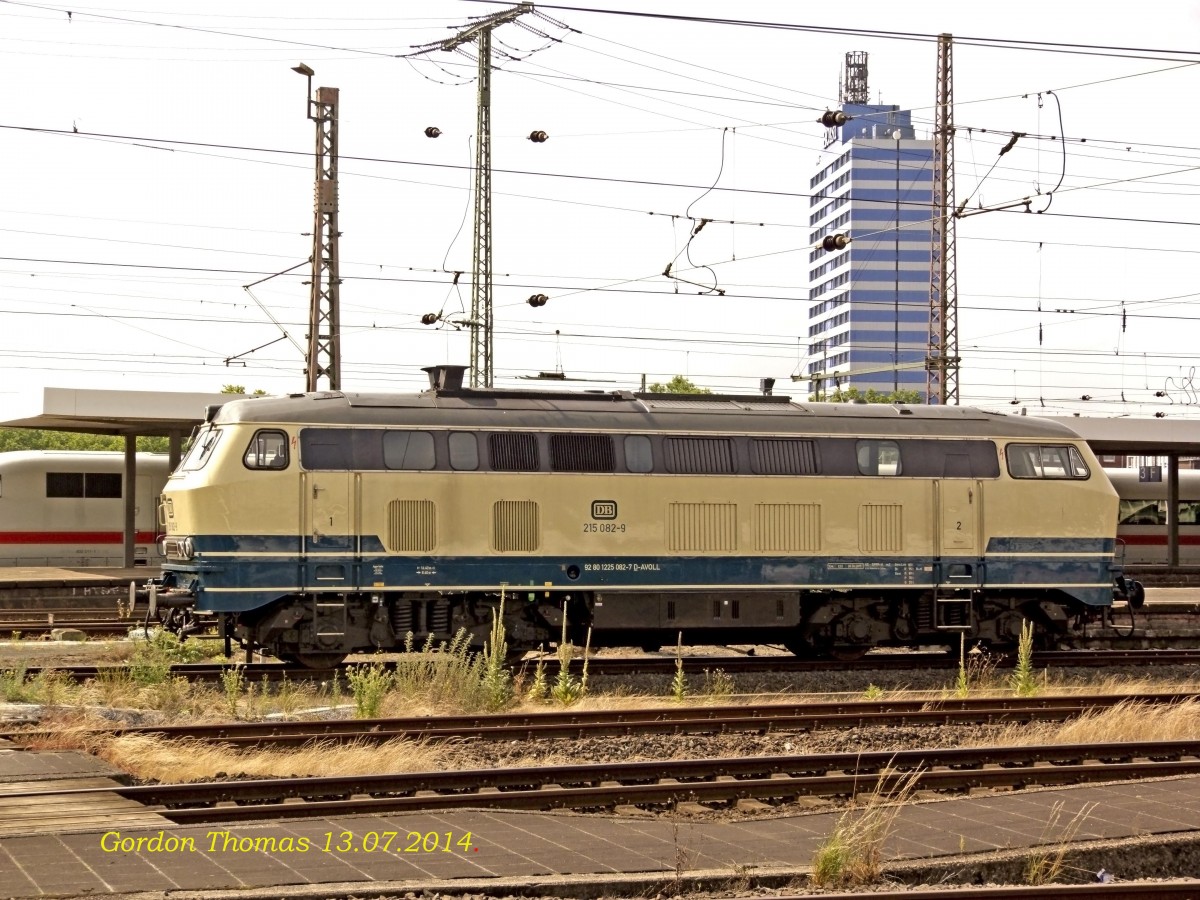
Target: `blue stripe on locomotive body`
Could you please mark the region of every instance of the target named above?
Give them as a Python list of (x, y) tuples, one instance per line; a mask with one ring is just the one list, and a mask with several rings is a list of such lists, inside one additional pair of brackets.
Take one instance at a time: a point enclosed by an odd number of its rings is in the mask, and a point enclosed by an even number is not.
[[(342, 542), (307, 541), (307, 556), (298, 552), (298, 538), (245, 535), (194, 538), (200, 557), (189, 564), (167, 563), (163, 569), (175, 572), (181, 585), (195, 584), (201, 611), (224, 612), (252, 610), (291, 594), (322, 592), (430, 592), (498, 588), (505, 583), (513, 590), (682, 590), (717, 587), (797, 590), (928, 589), (948, 581), (940, 566), (971, 572), (970, 586), (998, 594), (1033, 589), (1059, 590), (1088, 606), (1110, 606), (1112, 539), (992, 538), (988, 550), (1014, 556), (894, 557), (828, 556), (805, 557), (731, 556), (589, 556), (400, 556), (384, 554), (377, 538), (364, 538), (361, 558)], [(252, 546), (259, 555), (244, 555)]]

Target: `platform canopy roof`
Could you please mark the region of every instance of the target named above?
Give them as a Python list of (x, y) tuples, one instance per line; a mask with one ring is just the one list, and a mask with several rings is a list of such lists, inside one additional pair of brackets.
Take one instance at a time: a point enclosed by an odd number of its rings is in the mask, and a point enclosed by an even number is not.
[(37, 429), (111, 435), (157, 436), (186, 435), (204, 419), (206, 407), (242, 398), (241, 394), (148, 391), (116, 391), (45, 387), (39, 401), (14, 404), (0, 411), (0, 427)]
[(1200, 456), (1200, 420), (1117, 417), (1108, 418), (1076, 416), (1072, 417), (1045, 417), (1069, 427), (1082, 437), (1095, 454), (1116, 454), (1146, 456)]

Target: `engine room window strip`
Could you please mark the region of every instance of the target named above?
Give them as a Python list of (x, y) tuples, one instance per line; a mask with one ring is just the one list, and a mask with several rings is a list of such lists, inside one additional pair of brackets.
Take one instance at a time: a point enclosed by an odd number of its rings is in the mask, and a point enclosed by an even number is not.
[[(947, 440), (928, 438), (901, 439), (732, 435), (728, 436), (538, 432), (525, 431), (478, 433), (462, 431), (440, 432), (393, 428), (312, 428), (300, 429), (300, 461), (305, 469), (339, 471), (413, 471), (582, 472), (647, 474), (886, 477), (898, 475), (929, 478), (997, 478), (1001, 472), (996, 444), (985, 439)], [(1016, 478), (1085, 478), (1090, 476), (1079, 452), (1070, 445), (1009, 445), (1009, 472)], [(275, 450), (254, 450), (254, 461), (272, 469), (285, 459), (287, 440)]]

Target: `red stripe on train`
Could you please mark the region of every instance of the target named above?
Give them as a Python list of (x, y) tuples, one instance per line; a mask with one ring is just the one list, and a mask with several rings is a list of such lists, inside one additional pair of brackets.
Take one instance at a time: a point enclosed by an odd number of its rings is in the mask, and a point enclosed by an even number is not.
[[(64, 545), (91, 544), (122, 544), (124, 539), (123, 532), (115, 531), (80, 532), (62, 531), (51, 532), (39, 531), (0, 531), (0, 545), (11, 544), (41, 544)], [(136, 533), (136, 542), (142, 544), (154, 544), (156, 539), (156, 533), (140, 531)]]
[[(1167, 539), (1165, 534), (1128, 534), (1118, 533), (1118, 538), (1129, 545), (1150, 546), (1159, 546), (1166, 547)], [(1200, 535), (1179, 534), (1179, 545), (1200, 545)]]

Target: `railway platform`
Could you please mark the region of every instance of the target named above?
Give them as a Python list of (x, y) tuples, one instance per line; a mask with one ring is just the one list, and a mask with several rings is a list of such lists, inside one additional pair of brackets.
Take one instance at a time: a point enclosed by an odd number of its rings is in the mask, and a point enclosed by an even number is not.
[[(824, 812), (720, 821), (712, 817), (470, 811), (293, 819), (258, 824), (175, 826), (151, 810), (120, 809), (108, 819), (83, 819), (63, 808), (39, 819), (38, 828), (12, 829), (0, 835), (0, 882), (6, 897), (72, 896), (181, 891), (214, 898), (240, 896), (253, 889), (272, 896), (321, 896), (350, 884), (369, 882), (371, 892), (511, 892), (537, 885), (560, 896), (571, 896), (570, 883), (610, 883), (614, 894), (673, 884), (680, 887), (728, 885), (749, 877), (780, 885), (809, 871), (816, 851), (835, 829), (840, 812)], [(892, 865), (957, 871), (961, 881), (988, 880), (989, 861), (1072, 844), (1071, 864), (1082, 862), (1071, 881), (1087, 881), (1096, 865), (1125, 878), (1169, 873), (1154, 862), (1170, 858), (1178, 873), (1196, 872), (1200, 829), (1200, 776), (1141, 782), (994, 794), (910, 802), (900, 811), (883, 853)], [(39, 777), (65, 784), (107, 777), (94, 761), (52, 753), (38, 764), (32, 751), (0, 750), (0, 797)], [(1143, 858), (1149, 871), (1123, 871), (1120, 859)], [(1120, 855), (1120, 841), (1143, 841), (1135, 854)], [(29, 810), (4, 810), (9, 820)]]
[(112, 599), (125, 594), (131, 582), (142, 583), (160, 573), (157, 567), (138, 566), (131, 568), (85, 567), (17, 567), (0, 567), (0, 611), (21, 611), (38, 612), (50, 609), (85, 609), (97, 607), (109, 608), (114, 604)]

